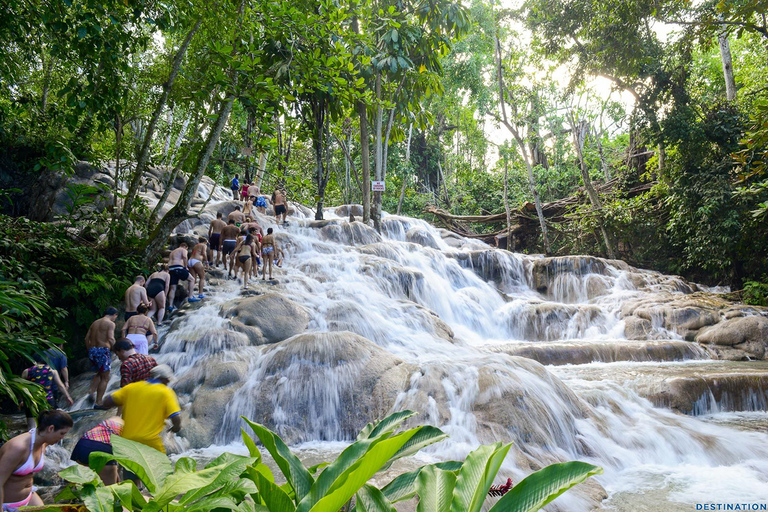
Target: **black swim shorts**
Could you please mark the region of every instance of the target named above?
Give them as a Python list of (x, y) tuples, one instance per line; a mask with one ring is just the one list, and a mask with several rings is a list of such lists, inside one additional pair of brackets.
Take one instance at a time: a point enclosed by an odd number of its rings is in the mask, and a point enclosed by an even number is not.
[(177, 285), (179, 281), (184, 281), (188, 279), (189, 275), (189, 271), (185, 268), (181, 266), (173, 266), (169, 268), (170, 280), (170, 285)]
[(284, 205), (276, 205), (274, 208), (275, 214), (276, 216), (279, 215), (283, 214), (287, 212), (286, 206)]

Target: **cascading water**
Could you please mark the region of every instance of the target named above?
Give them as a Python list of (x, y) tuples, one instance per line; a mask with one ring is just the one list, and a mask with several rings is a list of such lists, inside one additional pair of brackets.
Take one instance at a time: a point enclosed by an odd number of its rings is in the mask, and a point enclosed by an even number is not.
[[(362, 424), (404, 407), (421, 412), (416, 421), (436, 425), (451, 435), (449, 439), (423, 451), (420, 461), (461, 458), (483, 442), (515, 441), (501, 473), (516, 480), (548, 463), (577, 459), (603, 466), (606, 473), (596, 479), (609, 496), (604, 506), (618, 510), (692, 510), (692, 504), (715, 501), (759, 502), (768, 496), (768, 437), (743, 425), (765, 420), (768, 379), (756, 378), (744, 393), (707, 384), (690, 399), (692, 417), (668, 408), (686, 409), (664, 387), (670, 379), (702, 378), (710, 366), (723, 380), (747, 368), (709, 361), (707, 352), (670, 327), (668, 312), (647, 312), (650, 334), (644, 342), (625, 338), (627, 308), (639, 308), (658, 295), (678, 296), (696, 291), (682, 280), (595, 258), (547, 259), (495, 250), (479, 242), (448, 236), (419, 219), (385, 216), (381, 235), (359, 222), (350, 223), (328, 211), (324, 222), (297, 220), (277, 233), (286, 254), (285, 267), (274, 272), (278, 285), (257, 284), (252, 288), (271, 297), (278, 294), (304, 312), (285, 314), (286, 320), (306, 316), (298, 334), (276, 344), (268, 341), (271, 326), (245, 327), (227, 312), (240, 300), (236, 282), (219, 280), (202, 306), (174, 319), (157, 360), (173, 365), (179, 376), (176, 386), (186, 410), (180, 450), (237, 446), (242, 415), (268, 425), (301, 450), (328, 444), (330, 452), (353, 438)], [(590, 510), (606, 496), (598, 486), (587, 485), (554, 501), (551, 510)], [(739, 421), (724, 419), (732, 410), (740, 411)]]

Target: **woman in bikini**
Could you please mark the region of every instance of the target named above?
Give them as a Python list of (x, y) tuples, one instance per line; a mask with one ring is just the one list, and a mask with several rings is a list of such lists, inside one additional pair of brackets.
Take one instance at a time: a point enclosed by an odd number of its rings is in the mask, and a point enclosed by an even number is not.
[(30, 506), (41, 506), (45, 504), (33, 488), (33, 476), (44, 467), (44, 454), (46, 446), (55, 444), (62, 440), (73, 426), (73, 420), (66, 412), (59, 410), (43, 411), (38, 417), (37, 428), (31, 430), (13, 438), (0, 448), (0, 507), (3, 511), (14, 512), (21, 507)]
[(242, 201), (246, 201), (248, 197), (248, 193), (249, 185), (248, 183), (243, 183), (241, 186), (241, 197)]
[(198, 299), (203, 299), (204, 297), (203, 290), (206, 276), (204, 264), (207, 260), (207, 239), (201, 236), (199, 239), (199, 243), (194, 246), (190, 257), (188, 261), (188, 267), (190, 274), (198, 280)]
[(146, 305), (140, 304), (137, 308), (137, 315), (133, 316), (126, 321), (122, 329), (122, 336), (133, 342), (136, 352), (146, 355), (148, 355), (149, 345), (147, 334), (150, 333), (154, 338), (153, 346), (157, 348), (158, 342), (158, 335), (152, 319), (146, 316), (148, 309)]
[(262, 245), (262, 255), (264, 259), (262, 279), (266, 280), (267, 267), (269, 267), (269, 279), (272, 280), (272, 267), (275, 255), (276, 244), (273, 233), (273, 228), (269, 227), (267, 231), (267, 235), (263, 237), (261, 245)]
[(245, 200), (243, 208), (243, 213), (246, 217), (246, 222), (250, 222), (251, 221), (247, 219), (252, 215), (253, 207), (253, 203), (250, 197), (249, 197), (245, 199)]
[(248, 288), (248, 279), (251, 272), (251, 267), (256, 256), (252, 235), (247, 235), (244, 239), (240, 241), (236, 251), (238, 262), (242, 267), (244, 272), (243, 275), (243, 289)]

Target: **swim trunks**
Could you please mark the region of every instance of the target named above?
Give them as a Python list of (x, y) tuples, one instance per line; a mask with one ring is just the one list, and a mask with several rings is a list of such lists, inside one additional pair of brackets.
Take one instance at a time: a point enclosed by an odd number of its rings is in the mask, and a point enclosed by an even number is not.
[(272, 246), (268, 246), (263, 248), (262, 253), (265, 257), (270, 254), (274, 251), (274, 248)]
[(274, 208), (275, 214), (276, 216), (279, 215), (283, 214), (287, 212), (286, 206), (284, 205), (276, 205)]
[(157, 278), (152, 278), (148, 283), (146, 288), (147, 296), (150, 298), (154, 298), (160, 293), (165, 291), (165, 280)]
[(137, 353), (148, 355), (148, 340), (145, 334), (133, 333), (135, 334), (127, 334), (126, 338), (132, 342)]
[(222, 246), (222, 251), (224, 255), (228, 255), (233, 252), (237, 244), (237, 240), (224, 240)]
[(96, 347), (88, 349), (88, 357), (91, 362), (91, 365), (94, 371), (101, 373), (107, 372), (111, 370), (111, 358), (110, 349), (105, 347)]
[(183, 281), (188, 279), (189, 273), (187, 269), (182, 266), (178, 265), (174, 265), (169, 268), (169, 273), (171, 277), (170, 284), (173, 285), (177, 285), (180, 280)]
[(267, 205), (266, 200), (264, 196), (260, 196), (256, 199), (255, 206), (258, 207), (264, 207), (264, 209)]
[(220, 233), (213, 233), (210, 235), (209, 244), (211, 249), (213, 250), (217, 250), (219, 249), (220, 241)]

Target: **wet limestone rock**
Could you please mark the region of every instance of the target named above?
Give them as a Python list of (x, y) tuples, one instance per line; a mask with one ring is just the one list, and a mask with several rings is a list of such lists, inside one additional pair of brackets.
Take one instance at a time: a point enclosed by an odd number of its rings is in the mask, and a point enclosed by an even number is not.
[(288, 444), (317, 439), (353, 439), (365, 424), (383, 417), (390, 412), (398, 395), (405, 385), (412, 368), (397, 357), (357, 334), (342, 331), (301, 334), (266, 348), (262, 356), (266, 361), (260, 366), (265, 369), (257, 384), (241, 391), (248, 394), (248, 402), (251, 409), (242, 413), (259, 418), (263, 424), (278, 431)]
[[(741, 350), (748, 357), (762, 359), (766, 357), (766, 345), (768, 345), (768, 318), (761, 316), (749, 316), (745, 317), (735, 317), (724, 320), (713, 326), (701, 330), (694, 339), (701, 344), (716, 345), (715, 350), (719, 347), (729, 347)], [(726, 355), (733, 355), (726, 352)]]
[(191, 393), (191, 406), (182, 412), (182, 423), (183, 427), (180, 435), (188, 441), (191, 448), (203, 448), (215, 443), (217, 435), (221, 430), (228, 405), (237, 391), (243, 386), (248, 373), (248, 364), (244, 361), (225, 361), (220, 358), (211, 358), (201, 365), (199, 371), (188, 372), (184, 379), (172, 386), (179, 393)]
[(651, 321), (647, 319), (634, 316), (629, 316), (624, 319), (625, 324), (624, 333), (626, 338), (630, 340), (645, 340), (652, 339), (653, 335), (653, 329)]
[(222, 316), (229, 319), (233, 329), (246, 335), (253, 345), (269, 344), (278, 342), (305, 331), (309, 322), (309, 315), (303, 306), (276, 293), (268, 293), (263, 295), (238, 299), (225, 303), (221, 309)]

